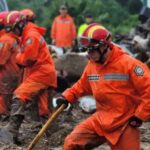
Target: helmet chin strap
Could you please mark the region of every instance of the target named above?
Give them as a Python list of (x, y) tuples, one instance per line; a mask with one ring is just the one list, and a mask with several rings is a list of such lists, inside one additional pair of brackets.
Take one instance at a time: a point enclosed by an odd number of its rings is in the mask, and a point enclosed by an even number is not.
[(4, 29), (4, 25), (0, 24), (0, 30)]

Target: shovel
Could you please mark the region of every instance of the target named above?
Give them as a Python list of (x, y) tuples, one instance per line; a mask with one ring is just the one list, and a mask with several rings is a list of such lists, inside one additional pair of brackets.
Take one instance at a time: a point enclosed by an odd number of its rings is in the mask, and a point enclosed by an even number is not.
[(32, 150), (35, 146), (41, 137), (42, 137), (49, 127), (51, 125), (52, 121), (54, 121), (60, 113), (64, 110), (65, 106), (63, 105), (61, 105), (51, 116), (48, 120), (43, 126), (42, 128), (35, 137), (31, 143), (28, 147), (27, 150)]

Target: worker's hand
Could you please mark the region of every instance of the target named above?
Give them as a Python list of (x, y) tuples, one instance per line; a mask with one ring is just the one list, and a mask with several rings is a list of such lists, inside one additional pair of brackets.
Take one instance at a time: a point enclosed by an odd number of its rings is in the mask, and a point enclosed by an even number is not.
[(140, 127), (141, 126), (143, 121), (140, 119), (134, 116), (132, 116), (129, 120), (129, 125), (135, 128), (138, 127)]
[(57, 107), (60, 107), (63, 103), (66, 109), (67, 108), (69, 103), (63, 96), (61, 96), (57, 98), (56, 101)]

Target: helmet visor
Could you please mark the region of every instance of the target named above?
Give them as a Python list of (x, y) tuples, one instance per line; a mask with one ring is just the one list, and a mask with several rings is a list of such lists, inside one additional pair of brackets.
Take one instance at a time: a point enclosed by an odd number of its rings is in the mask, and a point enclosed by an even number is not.
[(79, 42), (81, 46), (81, 51), (83, 52), (87, 51), (89, 54), (89, 52), (93, 52), (98, 50), (107, 43), (103, 42), (105, 41), (94, 40), (96, 39), (90, 39), (86, 37), (81, 37), (79, 40)]
[(86, 47), (84, 46), (88, 47), (86, 46), (92, 46), (99, 43), (99, 41), (94, 39), (89, 38), (84, 36), (82, 36), (79, 38), (79, 42), (81, 46)]

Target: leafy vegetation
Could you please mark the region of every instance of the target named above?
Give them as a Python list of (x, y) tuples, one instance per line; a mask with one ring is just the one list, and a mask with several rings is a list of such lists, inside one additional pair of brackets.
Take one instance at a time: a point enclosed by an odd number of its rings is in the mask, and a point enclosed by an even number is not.
[(50, 41), (50, 30), (52, 22), (55, 17), (55, 16), (59, 14), (58, 11), (59, 7), (62, 3), (67, 5), (69, 9), (69, 13), (74, 17), (77, 28), (81, 23), (85, 22), (84, 21), (84, 17), (86, 13), (92, 13), (95, 19), (95, 21), (100, 23), (110, 30), (113, 34), (118, 33), (125, 33), (127, 32), (138, 23), (138, 14), (142, 6), (142, 4), (140, 0), (31, 0), (8, 0), (8, 6), (10, 10), (20, 10), (24, 8), (29, 8), (33, 10), (36, 13), (37, 17), (37, 24), (46, 27), (48, 31), (46, 35), (46, 39), (49, 43)]

